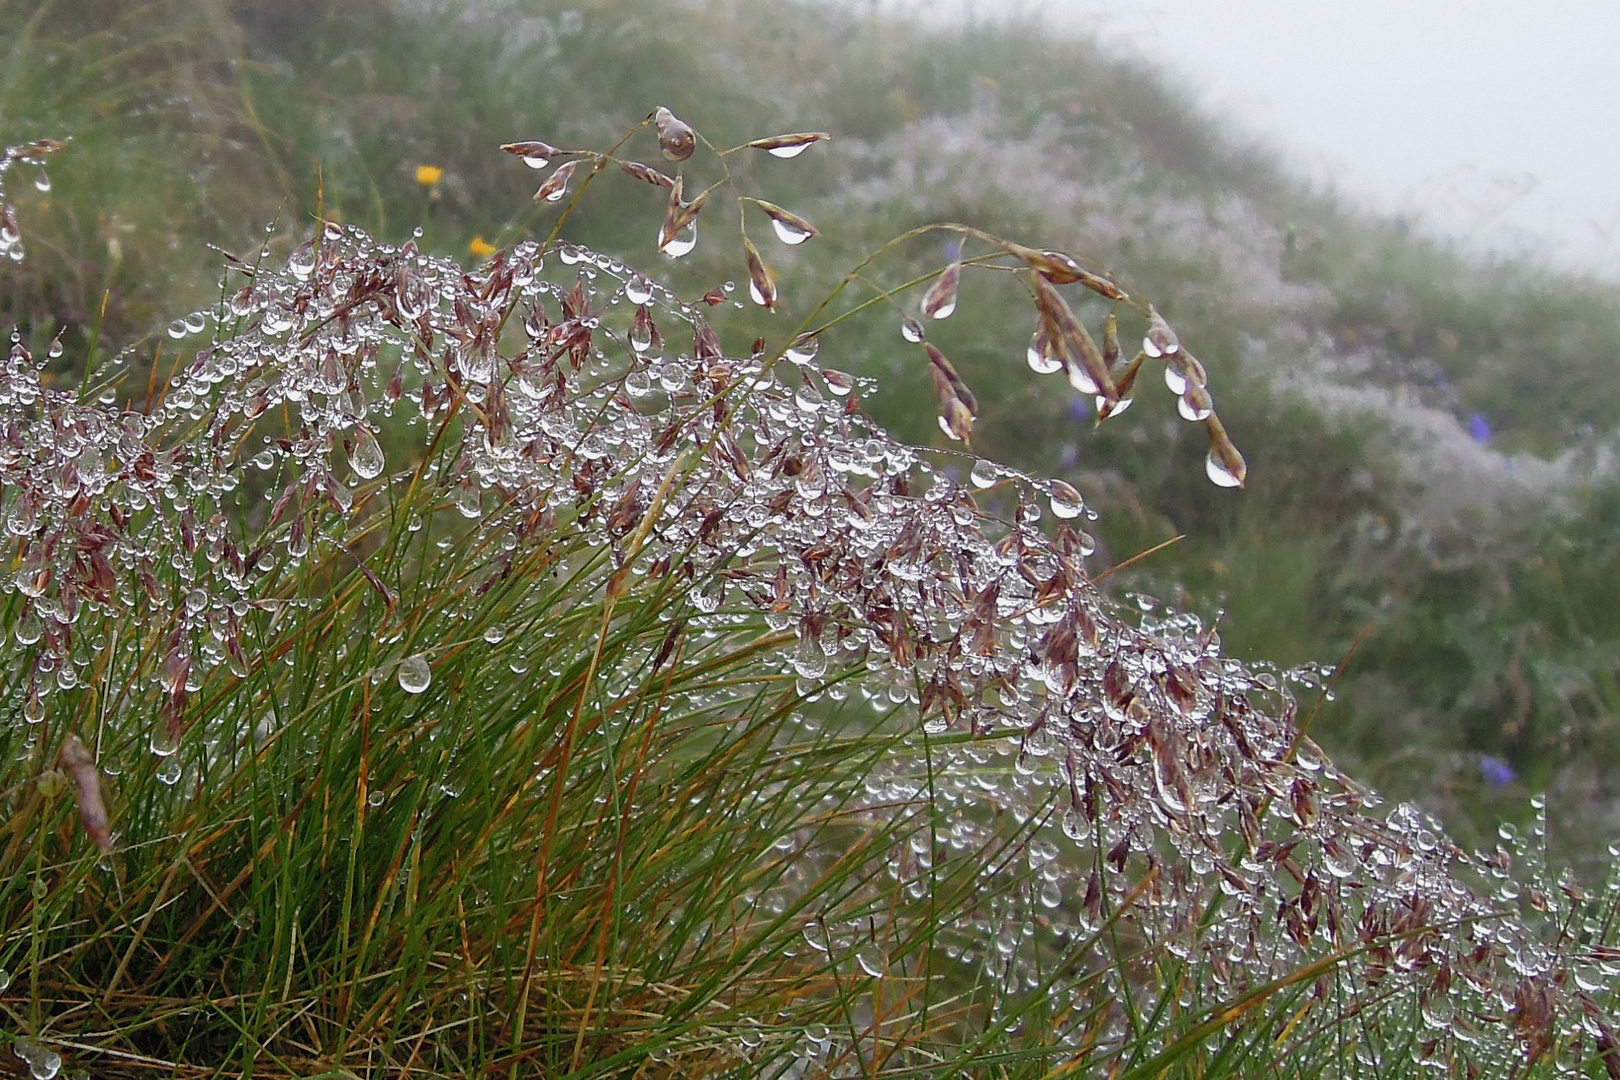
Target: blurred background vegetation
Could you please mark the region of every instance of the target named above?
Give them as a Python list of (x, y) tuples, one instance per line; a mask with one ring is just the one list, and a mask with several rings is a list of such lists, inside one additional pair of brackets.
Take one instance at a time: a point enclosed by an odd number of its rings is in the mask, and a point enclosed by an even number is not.
[[(71, 357), (128, 348), (163, 372), (164, 326), (216, 297), (223, 250), (251, 261), (262, 244), (283, 251), (309, 234), (318, 214), (345, 221), (463, 259), (549, 226), (557, 211), (533, 208), (535, 175), (497, 146), (520, 138), (602, 148), (663, 103), (721, 147), (782, 131), (829, 130), (835, 140), (787, 166), (767, 158), (748, 163), (747, 189), (808, 217), (823, 234), (802, 248), (772, 250), (788, 311), (772, 316), (723, 304), (714, 315), (733, 350), (757, 333), (777, 341), (872, 248), (917, 224), (950, 219), (1077, 255), (1157, 304), (1208, 368), (1225, 422), (1250, 462), (1246, 491), (1217, 490), (1203, 479), (1201, 429), (1175, 419), (1156, 386), (1139, 389), (1149, 405), (1097, 429), (1085, 401), (1025, 368), (1026, 316), (1001, 279), (967, 273), (959, 313), (929, 330), (981, 397), (979, 452), (1074, 484), (1099, 513), (1097, 570), (1179, 535), (1184, 539), (1110, 579), (1109, 588), (1157, 597), (1215, 620), (1231, 654), (1280, 666), (1349, 661), (1311, 732), (1352, 776), (1438, 814), (1465, 845), (1529, 814), (1528, 795), (1548, 790), (1556, 845), (1577, 862), (1595, 859), (1620, 826), (1620, 606), (1615, 605), (1620, 495), (1614, 460), (1620, 308), (1616, 286), (1519, 263), (1484, 263), (1309, 189), (1154, 73), (1029, 23), (942, 29), (809, 4), (662, 0), (158, 0), (154, 2), (0, 0), (0, 137), (8, 145), (39, 137), (72, 138), (43, 176), (20, 164), (6, 182), (25, 232), (26, 261), (0, 260), (0, 317), (37, 345), (60, 333)], [(696, 254), (675, 264), (654, 254), (661, 194), (615, 172), (570, 220), (569, 235), (668, 279), (692, 298), (743, 273), (740, 244), (714, 209)], [(903, 439), (940, 443), (927, 378), (888, 311), (850, 321), (823, 340), (821, 362), (883, 380), (866, 407)], [(947, 261), (941, 240), (902, 248), (876, 275), (892, 286)]]

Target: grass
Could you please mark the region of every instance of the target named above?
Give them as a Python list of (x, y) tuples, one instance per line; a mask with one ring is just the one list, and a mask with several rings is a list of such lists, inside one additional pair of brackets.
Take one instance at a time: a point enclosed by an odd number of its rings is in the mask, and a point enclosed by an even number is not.
[[(668, 21), (604, 0), (567, 13), (536, 4), (501, 22), (376, 4), (312, 5), (290, 22), (281, 5), (5, 6), (5, 140), (72, 134), (40, 192), (25, 162), (7, 175), (28, 258), (0, 265), (8, 312), (32, 357), (8, 373), (26, 470), (71, 461), (117, 551), (113, 599), (98, 595), (97, 545), (48, 470), (4, 489), (17, 543), (6, 620), (10, 688), (3, 946), (9, 1031), (95, 1071), (442, 1072), (947, 1071), (1404, 1075), (1414, 1055), (1506, 1076), (1548, 1030), (1552, 1057), (1598, 1069), (1613, 962), (1574, 943), (1612, 941), (1607, 763), (1613, 759), (1612, 497), (1600, 441), (1613, 290), (1516, 266), (1484, 267), (1305, 193), (1225, 140), (1142, 72), (1015, 26), (962, 37), (829, 14), (809, 36), (755, 12), (707, 6)], [(1240, 771), (1249, 751), (1199, 734), (1234, 687), (1202, 668), (1192, 713), (1159, 681), (1122, 698), (1098, 656), (1077, 657), (1073, 696), (1106, 714), (1137, 699), (1173, 729), (1102, 750), (1039, 719), (1053, 688), (906, 679), (894, 601), (826, 615), (824, 543), (782, 546), (794, 515), (721, 516), (701, 440), (637, 458), (617, 423), (678, 413), (690, 375), (637, 359), (621, 298), (580, 375), (509, 370), (557, 325), (581, 262), (564, 263), (533, 173), (491, 147), (518, 137), (595, 146), (661, 101), (717, 137), (827, 125), (838, 137), (792, 163), (728, 159), (743, 190), (807, 214), (824, 234), (789, 250), (748, 219), (784, 297), (776, 316), (748, 303), (699, 307), (741, 372), (758, 335), (775, 357), (815, 298), (886, 237), (944, 218), (1074, 250), (1165, 310), (1208, 366), (1225, 421), (1254, 467), (1241, 499), (1204, 480), (1207, 437), (1151, 400), (1101, 428), (1023, 366), (1029, 291), (1014, 275), (966, 266), (956, 315), (927, 327), (948, 368), (901, 341), (886, 290), (909, 312), (950, 257), (946, 229), (891, 250), (831, 305), (818, 363), (860, 375), (859, 402), (912, 450), (877, 471), (908, 488), (877, 520), (957, 486), (978, 504), (929, 563), (948, 580), (1011, 536), (1062, 476), (1103, 516), (1066, 541), (1102, 583), (1085, 616), (1147, 665), (1218, 646), (1256, 714), (1286, 728), (1299, 709), (1346, 773), (1442, 815), (1452, 837), (1530, 882), (1509, 893), (1488, 862), (1456, 862), (1433, 822), (1362, 806), (1361, 786), (1328, 774), (1325, 824), (1262, 813), (1299, 779)], [(287, 265), (315, 210), (344, 226), (306, 251), (386, 282), (407, 262), (449, 291), (423, 331), (378, 297), (322, 326), (281, 327), (293, 296), (325, 296)], [(510, 403), (571, 402), (545, 438), (589, 451), (495, 461), (477, 439), (495, 409), (449, 388), (487, 360), (447, 331), (485, 326)], [(571, 211), (564, 236), (644, 267), (665, 194), (610, 170)], [(1261, 948), (1186, 928), (1214, 869), (1187, 837), (1207, 836), (1243, 881), (1270, 883)], [(1152, 751), (1183, 738), (1200, 786), (1212, 752), (1241, 776), (1196, 829), (1155, 801)], [(696, 251), (660, 272), (687, 302), (747, 273), (719, 192)], [(1343, 861), (1322, 840), (1350, 835), (1379, 872), (1343, 897), (1339, 931), (1286, 921)], [(974, 448), (1013, 467), (986, 491), (934, 422), (955, 371), (978, 397)], [(474, 239), (546, 246), (541, 284), (502, 287), (498, 332)], [(105, 870), (84, 824), (71, 733), (93, 750), (117, 835)], [(1378, 950), (1413, 931), (1413, 913), (1488, 956), (1392, 964)], [(96, 487), (140, 459), (132, 439), (211, 493), (188, 524), (155, 475)], [(16, 577), (87, 587), (65, 642)], [(1387, 874), (1416, 847), (1425, 883), (1466, 881), (1487, 915), (1441, 887), (1450, 916)], [(1439, 986), (1482, 963), (1460, 1036), (1429, 1022)], [(805, 463), (732, 420), (741, 459), (776, 482)], [(651, 304), (672, 358), (694, 330), (671, 294)], [(777, 423), (758, 392), (714, 378), (701, 393)], [(1055, 631), (997, 613), (995, 640), (1026, 650)], [(1360, 641), (1329, 702), (1300, 663), (1342, 657)], [(1264, 825), (1272, 861), (1245, 859), (1245, 807)], [(86, 460), (61, 444), (63, 427), (120, 445)], [(250, 293), (204, 239), (263, 269)], [(1084, 833), (1071, 814), (1094, 804), (1125, 838)], [(432, 680), (420, 695), (399, 686), (401, 664), (420, 653)], [(1506, 912), (1527, 921), (1534, 949), (1488, 931)], [(1095, 330), (1111, 306), (1071, 288), (1075, 311)], [(1116, 576), (1101, 569), (1180, 534), (1185, 538)], [(206, 346), (257, 360), (191, 370)], [(703, 156), (681, 166), (694, 190), (721, 174)], [(165, 333), (176, 313), (202, 306), (204, 330)], [(628, 272), (595, 265), (598, 305)], [(809, 367), (828, 424), (839, 394)], [(1465, 434), (1474, 411), (1494, 430), (1487, 448)], [(935, 645), (968, 628), (947, 608)], [(778, 361), (771, 394), (801, 387)], [(635, 154), (674, 173), (643, 134)], [(1130, 590), (1169, 600), (1143, 615)]]
[[(1538, 832), (1469, 857), (1412, 806), (1388, 811), (1309, 742), (1314, 674), (1245, 667), (1193, 616), (1116, 600), (1092, 582), (1078, 494), (1061, 482), (895, 441), (857, 406), (877, 389), (789, 348), (818, 328), (823, 349), (862, 329), (857, 294), (893, 319), (888, 289), (854, 291), (907, 264), (880, 250), (799, 327), (751, 350), (728, 348), (696, 307), (616, 259), (550, 236), (508, 246), (474, 269), (328, 221), (284, 258), (233, 265), (217, 303), (177, 322), (167, 381), (129, 382), (139, 364), (13, 349), (0, 390), (6, 436), (0, 491), (14, 558), (4, 605), (6, 820), (0, 836), (0, 997), (14, 1057), (36, 1076), (738, 1075), (1414, 1075), (1434, 1067), (1535, 1076), (1609, 1050), (1617, 880), (1588, 893), (1548, 868)], [(1059, 259), (959, 226), (970, 274), (1020, 282), (1057, 357), (1092, 373), (1106, 406), (1137, 369), (1182, 368), (1194, 404), (1203, 385), (1140, 300), (1117, 303), (1119, 317), (1164, 355), (1086, 359), (1074, 271)], [(917, 343), (946, 430), (968, 435), (972, 393), (939, 349)], [(661, 160), (646, 123), (617, 145), (692, 177), (757, 149), (684, 160), (679, 120), (668, 117)], [(609, 161), (586, 155), (563, 220)], [(1216, 459), (1239, 468), (1217, 425), (1205, 420)], [(755, 254), (756, 305), (773, 288)], [(83, 369), (73, 390), (47, 376)]]

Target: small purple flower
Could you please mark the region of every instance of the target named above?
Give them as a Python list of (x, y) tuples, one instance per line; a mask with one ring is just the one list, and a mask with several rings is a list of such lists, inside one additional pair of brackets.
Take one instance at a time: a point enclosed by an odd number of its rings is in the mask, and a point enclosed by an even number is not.
[(1484, 416), (1478, 413), (1473, 413), (1469, 419), (1469, 434), (1474, 441), (1482, 446), (1489, 445), (1492, 439), (1492, 430)]
[(1479, 762), (1479, 768), (1482, 779), (1494, 790), (1501, 790), (1517, 779), (1517, 773), (1506, 761), (1492, 755), (1482, 755)]

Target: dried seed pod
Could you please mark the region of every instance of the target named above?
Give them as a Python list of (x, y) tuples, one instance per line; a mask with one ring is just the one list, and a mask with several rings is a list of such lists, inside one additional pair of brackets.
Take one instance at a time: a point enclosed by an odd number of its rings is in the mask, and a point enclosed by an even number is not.
[(1212, 482), (1223, 487), (1242, 487), (1246, 478), (1246, 462), (1231, 441), (1218, 417), (1212, 412), (1205, 421), (1210, 440), (1210, 448), (1206, 461), (1206, 472)]
[(556, 202), (565, 197), (567, 185), (578, 165), (579, 161), (569, 161), (559, 166), (540, 186), (533, 197), (535, 202)]
[(830, 139), (831, 135), (824, 132), (786, 134), (747, 142), (745, 146), (764, 150), (779, 158), (790, 159), (798, 156), (813, 143)]
[(1157, 358), (1174, 354), (1180, 350), (1179, 339), (1174, 331), (1160, 313), (1150, 305), (1149, 310), (1150, 324), (1142, 346), (1149, 357)]
[(1083, 393), (1098, 393), (1111, 405), (1119, 400), (1119, 392), (1101, 352), (1092, 338), (1061, 296), (1042, 274), (1033, 271), (1029, 276), (1038, 312), (1049, 338), (1063, 353), (1072, 383)]
[(543, 169), (555, 158), (563, 155), (565, 151), (541, 141), (531, 140), (501, 145), (502, 150), (522, 158), (525, 164), (534, 169)]
[(932, 319), (944, 319), (953, 314), (957, 306), (958, 290), (962, 266), (958, 247), (958, 253), (947, 267), (936, 279), (925, 296), (922, 305), (922, 311), (925, 316)]
[(1104, 363), (1111, 371), (1117, 368), (1121, 355), (1118, 336), (1117, 317), (1111, 312), (1105, 322), (1102, 350)]
[(758, 199), (746, 199), (762, 209), (771, 220), (774, 231), (781, 242), (790, 246), (797, 246), (815, 235), (817, 230), (803, 218), (773, 203)]
[(958, 441), (969, 442), (973, 421), (977, 418), (978, 408), (976, 400), (947, 358), (931, 343), (924, 343), (930, 362), (930, 370), (940, 408), (939, 424), (947, 436)]
[(1072, 257), (1061, 251), (1049, 250), (1040, 250), (1005, 241), (1002, 246), (1010, 253), (1023, 260), (1034, 270), (1051, 283), (1058, 285), (1078, 283), (1096, 293), (1114, 301), (1128, 301), (1129, 295), (1109, 279), (1086, 270)]
[(658, 171), (638, 162), (620, 160), (618, 164), (621, 170), (633, 177), (644, 182), (667, 189), (674, 187), (675, 180)]
[(99, 770), (90, 751), (77, 735), (68, 735), (60, 751), (61, 764), (76, 783), (79, 813), (86, 832), (104, 855), (112, 846), (108, 814), (101, 794)]
[(689, 203), (682, 200), (683, 186), (681, 178), (677, 177), (672, 185), (665, 218), (659, 234), (658, 249), (667, 255), (685, 255), (695, 244), (695, 235), (691, 236), (690, 242), (681, 234), (691, 226), (695, 231), (696, 218), (708, 196), (708, 191), (704, 191)]
[(684, 161), (691, 157), (696, 148), (696, 133), (692, 128), (674, 115), (668, 108), (661, 106), (654, 113), (660, 146), (665, 157), (673, 161)]
[(774, 311), (778, 296), (775, 281), (775, 275), (763, 261), (756, 247), (748, 238), (744, 237), (745, 254), (750, 282), (750, 295), (755, 303), (769, 310)]

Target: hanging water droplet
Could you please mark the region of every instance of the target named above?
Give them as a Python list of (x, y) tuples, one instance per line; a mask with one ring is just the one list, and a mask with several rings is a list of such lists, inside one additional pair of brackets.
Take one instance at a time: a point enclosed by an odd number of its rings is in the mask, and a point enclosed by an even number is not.
[(624, 295), (626, 300), (635, 305), (639, 306), (647, 304), (652, 298), (654, 294), (654, 289), (651, 281), (638, 274), (631, 277), (624, 285)]
[(796, 339), (786, 350), (783, 356), (791, 362), (798, 365), (806, 365), (815, 359), (819, 346), (819, 337), (815, 335), (807, 335)]
[(1079, 516), (1084, 508), (1082, 496), (1071, 485), (1059, 480), (1055, 480), (1050, 483), (1049, 492), (1049, 503), (1054, 516), (1063, 519), (1071, 519)]
[(1037, 374), (1046, 375), (1056, 373), (1064, 366), (1061, 358), (1052, 354), (1046, 338), (1041, 333), (1035, 333), (1026, 351), (1026, 360), (1030, 368)]
[(1200, 388), (1189, 386), (1189, 390), (1178, 399), (1178, 413), (1186, 420), (1192, 422), (1202, 422), (1208, 419), (1214, 411), (1208, 393)]
[(289, 256), (287, 265), (290, 272), (300, 281), (307, 280), (312, 274), (316, 260), (314, 241), (310, 239), (297, 246)]
[(973, 486), (980, 489), (988, 489), (997, 483), (1001, 475), (1001, 468), (991, 461), (981, 459), (975, 463), (970, 472), (969, 479)]
[(903, 320), (901, 326), (901, 336), (910, 343), (919, 343), (923, 341), (925, 335), (921, 324), (907, 315)]
[(409, 694), (420, 694), (430, 686), (432, 676), (431, 669), (425, 656), (419, 653), (406, 658), (400, 664), (397, 676), (400, 687)]
[(1164, 368), (1164, 380), (1167, 386), (1173, 394), (1180, 395), (1185, 392), (1188, 382), (1184, 374), (1177, 364), (1171, 363)]
[(178, 757), (170, 757), (162, 761), (156, 772), (157, 779), (162, 783), (168, 786), (174, 786), (180, 779), (183, 771), (181, 763)]
[(822, 369), (821, 373), (830, 394), (841, 397), (848, 395), (854, 389), (855, 381), (853, 376), (847, 373), (833, 369)]
[(856, 954), (857, 962), (866, 974), (874, 978), (883, 976), (887, 963), (887, 957), (885, 951), (875, 943), (868, 943), (860, 948)]
[(170, 323), (167, 329), (168, 335), (172, 338), (177, 340), (183, 338), (187, 335), (188, 331), (185, 321), (177, 319)]
[(1218, 455), (1213, 450), (1206, 456), (1206, 472), (1209, 479), (1218, 486), (1230, 488), (1242, 486), (1242, 478), (1231, 471), (1222, 463)]
[(697, 221), (693, 220), (660, 248), (661, 253), (668, 258), (674, 259), (682, 257), (688, 254), (695, 248), (697, 241)]
[(350, 464), (356, 476), (366, 480), (373, 479), (382, 473), (385, 463), (384, 453), (378, 441), (370, 431), (364, 428), (357, 428), (353, 436), (353, 446), (349, 456)]
[(34, 183), (35, 188), (42, 193), (47, 193), (51, 191), (52, 187), (52, 182), (47, 172), (42, 167), (37, 174)]
[(814, 229), (803, 227), (798, 223), (772, 216), (771, 221), (773, 229), (777, 237), (782, 243), (792, 246), (799, 245), (815, 235)]
[(205, 313), (201, 312), (195, 312), (184, 318), (184, 324), (185, 328), (188, 333), (199, 333), (204, 330), (207, 324), (207, 317)]

